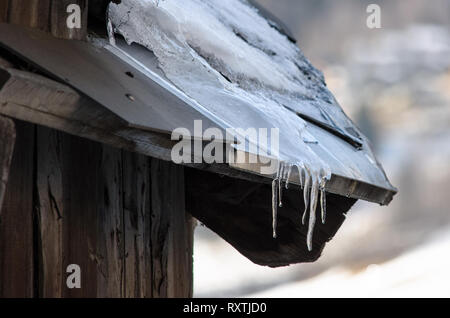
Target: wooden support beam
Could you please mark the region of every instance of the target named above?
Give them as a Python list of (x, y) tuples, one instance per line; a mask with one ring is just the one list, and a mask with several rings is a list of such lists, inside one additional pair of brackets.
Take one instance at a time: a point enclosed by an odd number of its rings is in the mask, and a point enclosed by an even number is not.
[[(15, 297), (192, 297), (192, 245), (193, 237), (192, 218), (185, 213), (184, 168), (173, 164), (122, 150), (44, 127), (17, 121), (18, 139), (12, 162), (11, 175), (6, 192), (4, 210), (0, 225), (0, 296)], [(66, 284), (67, 275), (66, 270), (71, 263), (81, 267), (81, 288), (70, 289)]]
[(151, 176), (151, 159), (144, 156), (127, 152), (123, 152), (123, 198), (125, 238), (124, 243), (126, 257), (125, 262), (125, 293), (127, 298), (136, 297), (154, 297), (152, 279), (153, 279), (152, 244), (151, 240), (152, 236), (152, 213), (148, 213), (152, 208), (151, 187), (152, 189)]
[(152, 201), (152, 228), (151, 233), (153, 273), (152, 281), (154, 297), (191, 297), (193, 291), (192, 278), (193, 230), (193, 222), (191, 217), (185, 213), (185, 200), (179, 200), (185, 197), (184, 168), (169, 162), (153, 159), (151, 163)]
[[(46, 128), (37, 127), (37, 171), (36, 186), (38, 194), (38, 241), (42, 243), (39, 248), (39, 297), (124, 297), (124, 241), (122, 191), (122, 151)], [(66, 268), (71, 264), (78, 264), (82, 270), (82, 289), (69, 289), (66, 285)]]
[[(78, 40), (84, 40), (87, 35), (88, 13), (88, 0), (2, 0), (0, 4), (0, 23), (11, 23), (38, 29), (44, 31), (49, 32), (54, 36), (60, 38)], [(67, 25), (67, 20), (75, 16), (72, 16), (79, 13), (77, 11), (70, 11), (69, 5), (75, 5), (80, 9), (79, 14), (80, 23), (79, 27), (74, 27)]]

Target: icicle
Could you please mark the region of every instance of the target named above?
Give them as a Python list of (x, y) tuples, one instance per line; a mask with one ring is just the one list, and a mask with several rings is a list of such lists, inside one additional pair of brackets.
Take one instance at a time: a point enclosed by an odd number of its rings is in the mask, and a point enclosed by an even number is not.
[(307, 211), (309, 204), (310, 195), (310, 191), (311, 175), (308, 167), (305, 167), (304, 171), (305, 175), (305, 181), (303, 191), (305, 208), (302, 219), (302, 224), (304, 225), (306, 222)]
[(277, 236), (277, 206), (278, 202), (277, 197), (277, 190), (278, 180), (276, 179), (275, 178), (272, 182), (272, 215), (273, 221), (272, 219), (273, 234), (273, 238), (276, 238)]
[(321, 169), (320, 176), (321, 176), (320, 185), (321, 197), (320, 195), (321, 213), (322, 224), (325, 224), (326, 220), (326, 193), (325, 189), (327, 180), (331, 177), (330, 173), (326, 171), (323, 169)]
[(278, 180), (280, 176), (281, 162), (281, 161), (278, 161), (277, 168), (277, 170), (275, 180), (279, 181)]
[(324, 189), (321, 189), (321, 195), (320, 199), (321, 205), (321, 214), (322, 224), (325, 224), (326, 218), (326, 193)]
[(301, 169), (299, 165), (297, 164), (294, 166), (297, 168), (299, 176), (299, 183), (301, 187), (302, 185), (302, 178)]
[(289, 187), (290, 179), (293, 168), (293, 165), (289, 165), (289, 168), (287, 173), (286, 182), (285, 186), (287, 190)]
[(289, 171), (292, 166), (293, 165), (287, 164), (284, 165), (283, 174), (283, 178), (286, 182), (289, 172)]
[(316, 210), (318, 198), (319, 184), (318, 180), (318, 176), (314, 175), (311, 176), (312, 180), (312, 185), (310, 203), (310, 214), (308, 230), (307, 237), (307, 246), (309, 251), (312, 251), (312, 249), (313, 233), (316, 221)]
[(278, 196), (279, 202), (279, 207), (281, 207), (283, 206), (282, 201), (282, 182), (284, 170), (284, 164), (280, 163), (279, 167), (278, 176), (278, 184), (279, 198)]
[(301, 166), (300, 165), (299, 163), (298, 165), (296, 165), (298, 170), (299, 176), (299, 182), (302, 189), (303, 187), (303, 183), (304, 185), (303, 178), (303, 170)]

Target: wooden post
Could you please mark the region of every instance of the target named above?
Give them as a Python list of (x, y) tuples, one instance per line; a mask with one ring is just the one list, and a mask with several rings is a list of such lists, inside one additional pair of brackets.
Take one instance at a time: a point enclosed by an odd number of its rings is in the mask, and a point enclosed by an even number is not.
[[(184, 168), (171, 163), (124, 151), (50, 129), (21, 122), (17, 122), (17, 143), (12, 162), (10, 178), (6, 192), (4, 208), (0, 226), (0, 297), (192, 297), (192, 249), (193, 235), (192, 218), (185, 213)], [(66, 268), (71, 264), (79, 265), (81, 269), (81, 288), (68, 289)]]
[[(122, 151), (43, 127), (37, 127), (37, 178), (38, 230), (36, 240), (40, 242), (38, 259), (39, 274), (38, 287), (40, 297), (124, 297), (124, 241), (122, 191)], [(81, 288), (69, 289), (66, 284), (66, 268), (72, 264), (79, 265), (82, 275)]]
[(175, 165), (171, 163), (153, 159), (151, 163), (152, 199), (152, 233), (153, 237), (151, 238), (153, 263), (154, 267), (152, 280), (154, 297), (184, 297), (192, 295), (193, 286), (192, 283), (192, 275), (193, 231), (192, 218), (181, 211), (185, 211), (185, 200), (179, 200), (185, 197), (185, 189), (183, 167)]

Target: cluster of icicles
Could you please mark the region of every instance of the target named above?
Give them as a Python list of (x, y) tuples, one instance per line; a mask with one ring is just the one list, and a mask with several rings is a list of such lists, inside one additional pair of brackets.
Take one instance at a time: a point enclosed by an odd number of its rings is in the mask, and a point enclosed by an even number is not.
[(287, 164), (279, 162), (276, 178), (272, 182), (272, 199), (273, 237), (277, 238), (278, 207), (283, 207), (282, 199), (283, 187), (283, 182), (286, 189), (288, 189), (291, 176), (294, 168), (298, 169), (299, 183), (303, 191), (303, 197), (305, 208), (302, 217), (302, 224), (305, 225), (307, 220), (308, 208), (309, 206), (309, 216), (307, 238), (306, 242), (308, 250), (312, 251), (313, 232), (316, 222), (316, 210), (320, 193), (321, 220), (323, 224), (325, 224), (326, 218), (326, 196), (325, 187), (326, 181), (330, 178), (322, 170), (318, 173), (313, 172), (311, 168), (307, 165), (299, 164)]

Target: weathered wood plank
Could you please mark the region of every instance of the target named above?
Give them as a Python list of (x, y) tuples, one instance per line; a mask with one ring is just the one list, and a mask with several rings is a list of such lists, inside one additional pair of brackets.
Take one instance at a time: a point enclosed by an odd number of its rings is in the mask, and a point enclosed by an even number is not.
[(31, 124), (20, 122), (16, 122), (17, 138), (10, 170), (10, 174), (4, 198), (3, 206), (0, 218), (0, 297), (34, 297), (34, 274), (33, 249), (33, 190), (35, 126)]
[(125, 250), (124, 246), (125, 242), (124, 219), (123, 207), (122, 154), (121, 150), (98, 144), (97, 144), (102, 150), (101, 162), (99, 168), (99, 181), (96, 200), (97, 204), (97, 224), (96, 251), (90, 252), (92, 258), (97, 265), (97, 297), (109, 297), (120, 298), (125, 296)]
[(112, 148), (77, 137), (62, 134), (63, 172), (64, 205), (63, 240), (63, 269), (72, 264), (80, 265), (82, 277), (82, 289), (64, 289), (63, 297), (123, 297), (124, 277), (123, 266), (124, 260), (122, 192), (121, 150)]
[(97, 278), (98, 270), (96, 250), (97, 243), (96, 239), (97, 227), (97, 206), (96, 201), (98, 197), (99, 171), (102, 158), (102, 151), (98, 144), (68, 135), (62, 134), (62, 139), (63, 185), (64, 191), (63, 253), (63, 268), (65, 269), (71, 264), (79, 265), (81, 269), (81, 289), (72, 289), (64, 288), (63, 297), (68, 298), (77, 297), (97, 297)]
[(152, 281), (153, 291), (153, 297), (192, 297), (192, 240), (193, 230), (191, 218), (185, 213), (184, 168), (171, 163), (153, 159), (151, 163), (152, 203), (152, 249), (153, 277)]
[[(183, 168), (164, 162), (137, 154), (126, 152), (46, 128), (20, 123), (29, 130), (20, 129), (20, 144), (16, 151), (13, 173), (14, 180), (9, 183), (6, 205), (6, 218), (2, 218), (0, 235), (2, 239), (0, 243), (1, 259), (0, 274), (8, 279), (1, 279), (1, 295), (27, 297), (133, 297), (186, 297), (192, 295), (192, 219), (184, 214), (184, 193)], [(81, 269), (81, 289), (68, 289), (66, 285), (66, 269), (69, 264), (78, 264)], [(33, 226), (33, 181), (36, 187), (35, 203), (37, 210), (34, 231)], [(153, 165), (153, 176), (151, 181), (151, 165)], [(36, 142), (33, 136), (36, 128)]]
[(168, 272), (168, 297), (177, 298), (193, 297), (193, 249), (195, 221), (190, 214), (186, 213), (184, 200), (174, 208), (178, 209), (182, 208), (172, 220), (171, 229), (172, 227), (171, 235), (172, 243), (169, 247)]
[(125, 265), (126, 273), (125, 277), (126, 285), (126, 297), (142, 297), (147, 298), (152, 296), (151, 281), (152, 277), (151, 250), (151, 214), (150, 193), (151, 189), (150, 174), (150, 159), (145, 156), (124, 151), (123, 153), (124, 213), (125, 235), (125, 247), (126, 261)]
[(62, 145), (61, 134), (54, 130), (42, 127), (37, 127), (37, 165), (36, 188), (37, 188), (38, 224), (39, 246), (38, 250), (39, 268), (39, 297), (46, 297), (57, 298), (62, 297), (64, 288), (66, 288), (65, 279), (66, 274), (63, 268), (63, 222), (65, 219), (63, 177)]
[(11, 160), (13, 153), (16, 135), (14, 124), (12, 120), (4, 117), (0, 116), (0, 217), (1, 215), (1, 210), (6, 187), (8, 179)]
[[(193, 235), (191, 218), (184, 213), (184, 192), (183, 169), (170, 163), (153, 159), (152, 179), (150, 183), (150, 159), (140, 155), (121, 151), (43, 128), (39, 128), (42, 132), (37, 146), (51, 154), (46, 156), (38, 151), (47, 162), (38, 161), (39, 180), (47, 180), (47, 184), (39, 184), (39, 194), (48, 197), (41, 201), (40, 219), (44, 219), (44, 212), (53, 216), (54, 231), (45, 232), (44, 221), (40, 222), (42, 236), (42, 255), (48, 259), (42, 263), (42, 272), (49, 274), (39, 281), (40, 289), (51, 286), (58, 292), (58, 274), (52, 275), (49, 264), (62, 264), (63, 270), (70, 264), (78, 264), (82, 270), (82, 289), (67, 290), (62, 279), (62, 297), (171, 297), (186, 297), (192, 295), (192, 239)], [(45, 247), (44, 241), (51, 245), (52, 238), (57, 240), (61, 237), (62, 258), (54, 260), (54, 254), (45, 251), (58, 249), (58, 243)], [(61, 175), (62, 193), (55, 194), (50, 188), (53, 183), (52, 178), (58, 180)], [(57, 223), (59, 217), (62, 222), (62, 236)], [(60, 297), (51, 291), (42, 295)]]
[[(122, 297), (124, 285), (124, 265), (123, 228), (121, 150), (115, 149), (42, 127), (38, 127), (37, 152), (37, 182), (39, 209), (40, 272), (39, 283), (40, 297)], [(82, 272), (82, 289), (68, 289), (66, 285), (66, 269), (69, 264), (79, 265)]]

